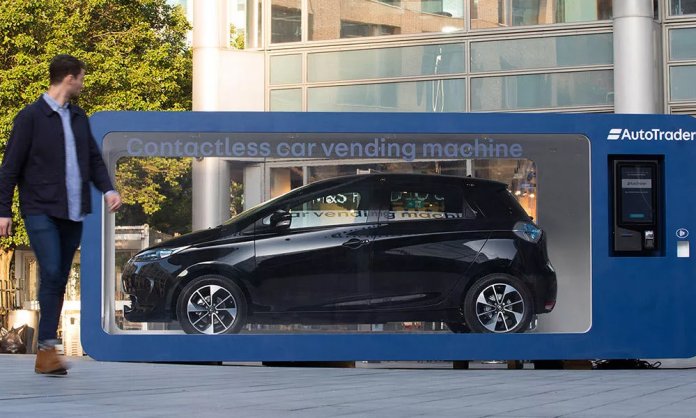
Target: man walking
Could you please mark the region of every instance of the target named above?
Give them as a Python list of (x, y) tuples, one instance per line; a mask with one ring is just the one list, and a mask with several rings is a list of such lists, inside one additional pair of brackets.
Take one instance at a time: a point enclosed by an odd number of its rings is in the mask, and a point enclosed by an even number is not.
[(39, 302), (41, 311), (38, 331), (39, 349), (36, 359), (35, 372), (40, 374), (67, 375), (67, 367), (55, 351), (58, 324), (62, 308), (67, 281), (74, 255), (80, 243), (83, 217), (91, 211), (89, 182), (93, 183), (105, 195), (105, 202), (111, 213), (121, 206), (120, 196), (114, 189), (106, 168), (91, 132), (87, 116), (83, 110), (69, 101), (81, 93), (85, 72), (85, 63), (69, 55), (58, 55), (52, 59), (49, 67), (50, 87), (38, 100), (22, 109), (16, 117), (0, 169), (0, 236), (10, 236), (12, 228), (12, 202), (15, 185), (19, 188), (20, 211), (23, 217), (30, 243), (38, 261), (40, 273)]

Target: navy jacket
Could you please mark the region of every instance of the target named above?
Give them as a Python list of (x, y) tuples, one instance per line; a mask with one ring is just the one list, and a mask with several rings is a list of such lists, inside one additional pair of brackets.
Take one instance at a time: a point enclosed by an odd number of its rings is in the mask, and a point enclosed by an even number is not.
[[(18, 113), (6, 148), (0, 171), (0, 217), (12, 217), (12, 199), (15, 186), (19, 187), (20, 208), (22, 215), (43, 214), (69, 220), (66, 181), (65, 141), (60, 115), (52, 110), (41, 96), (37, 101), (27, 106)], [(92, 134), (86, 112), (77, 106), (70, 104), (72, 128), (75, 138), (76, 153), (82, 180), (82, 214), (91, 212), (90, 181), (103, 193), (113, 189), (112, 182)]]

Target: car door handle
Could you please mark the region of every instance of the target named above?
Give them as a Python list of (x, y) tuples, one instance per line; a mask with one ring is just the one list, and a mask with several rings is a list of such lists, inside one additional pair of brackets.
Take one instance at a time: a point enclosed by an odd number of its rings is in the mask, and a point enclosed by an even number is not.
[(351, 249), (357, 249), (369, 243), (369, 241), (365, 239), (359, 239), (353, 238), (343, 243), (342, 245)]

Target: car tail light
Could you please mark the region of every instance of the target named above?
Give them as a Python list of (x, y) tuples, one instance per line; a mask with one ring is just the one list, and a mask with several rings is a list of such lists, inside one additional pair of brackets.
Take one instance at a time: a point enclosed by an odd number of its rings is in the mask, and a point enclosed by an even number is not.
[(514, 227), (513, 231), (516, 235), (525, 240), (534, 243), (538, 243), (542, 235), (542, 230), (532, 223), (530, 222), (517, 222)]
[(554, 309), (556, 302), (555, 300), (549, 300), (551, 301), (546, 301), (544, 307), (545, 305), (545, 310), (550, 312), (551, 311)]

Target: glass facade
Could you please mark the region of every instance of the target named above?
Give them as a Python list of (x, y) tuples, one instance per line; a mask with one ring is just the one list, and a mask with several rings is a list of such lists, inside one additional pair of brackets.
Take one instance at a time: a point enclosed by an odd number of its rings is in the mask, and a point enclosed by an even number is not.
[[(670, 112), (675, 113), (696, 115), (696, 78), (696, 22), (686, 25), (680, 22), (679, 26), (670, 28), (666, 31), (668, 43), (667, 73), (665, 86), (668, 93), (667, 98), (667, 105)], [(689, 10), (686, 6), (688, 2), (681, 2), (680, 10), (684, 11)]]
[(308, 40), (317, 41), (349, 38), (426, 33), (451, 32), (464, 29), (464, 0), (384, 0), (380, 1), (362, 0), (308, 0)]
[(696, 0), (670, 0), (670, 14), (677, 16), (683, 15), (696, 14)]
[(395, 48), (383, 48), (346, 51), (312, 53), (308, 55), (308, 82), (314, 82), (371, 79), (465, 73), (465, 54), (466, 46), (463, 42), (454, 44), (444, 44), (411, 46)]
[(270, 85), (300, 83), (302, 80), (302, 56), (299, 54), (295, 54), (291, 55), (284, 55), (272, 56), (270, 59)]
[(612, 9), (612, 0), (471, 0), (471, 29), (494, 29), (504, 27), (512, 27), (536, 25), (544, 25), (564, 23), (586, 22), (611, 19)]
[(670, 68), (670, 78), (671, 82), (670, 87), (670, 98), (674, 101), (696, 101), (696, 65), (690, 65), (686, 66), (675, 66)]
[(397, 112), (465, 112), (465, 79), (447, 79), (426, 81), (412, 82), (348, 85), (344, 86), (316, 87), (308, 89), (307, 107), (309, 111)]
[(514, 76), (475, 78), (471, 80), (471, 111), (491, 111), (566, 107), (600, 105), (613, 105), (613, 78), (612, 71), (593, 71), (591, 72), (537, 74)]
[(696, 28), (687, 28), (683, 29), (675, 29), (670, 31), (670, 40), (669, 49), (670, 53), (669, 55), (671, 60), (696, 60)]
[(302, 89), (279, 89), (270, 91), (270, 103), (269, 110), (274, 111), (302, 111)]
[(612, 35), (608, 33), (597, 34), (520, 39), (477, 42), (471, 42), (471, 72), (523, 70), (594, 65), (611, 65), (613, 60)]

